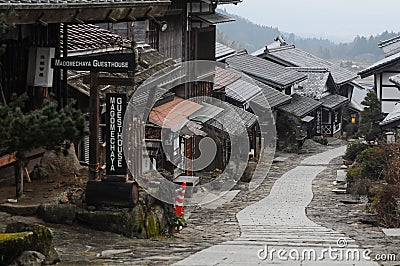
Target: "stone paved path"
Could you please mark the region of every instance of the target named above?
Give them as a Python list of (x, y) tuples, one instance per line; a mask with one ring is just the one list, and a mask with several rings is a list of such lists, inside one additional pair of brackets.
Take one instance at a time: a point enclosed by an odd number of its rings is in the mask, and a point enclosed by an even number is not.
[[(228, 241), (201, 251), (175, 264), (178, 265), (268, 265), (272, 264), (301, 265), (377, 265), (372, 262), (363, 260), (363, 250), (355, 244), (354, 240), (342, 234), (319, 225), (307, 218), (305, 211), (306, 206), (310, 203), (313, 197), (312, 188), (312, 181), (320, 172), (324, 171), (331, 160), (345, 153), (345, 145), (307, 158), (297, 167), (289, 171), (275, 182), (269, 195), (260, 201), (244, 209), (237, 214), (241, 232), (241, 236), (233, 241)], [(349, 248), (356, 253), (345, 253)], [(361, 259), (357, 259), (358, 251)], [(330, 254), (329, 250), (330, 246), (332, 250)], [(278, 250), (282, 250), (279, 255)], [(320, 260), (321, 256), (325, 259)]]

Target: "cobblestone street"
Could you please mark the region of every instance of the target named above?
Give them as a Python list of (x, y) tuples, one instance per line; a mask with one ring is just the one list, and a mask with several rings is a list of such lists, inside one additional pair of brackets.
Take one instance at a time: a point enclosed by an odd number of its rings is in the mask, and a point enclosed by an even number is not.
[[(58, 265), (116, 265), (120, 264), (133, 265), (169, 265), (180, 261), (200, 251), (225, 242), (234, 240), (240, 236), (240, 228), (236, 216), (241, 211), (252, 204), (266, 200), (277, 180), (283, 180), (282, 175), (286, 174), (299, 165), (301, 161), (310, 156), (343, 145), (340, 141), (333, 143), (329, 146), (323, 146), (307, 140), (301, 155), (280, 153), (276, 155), (289, 158), (283, 162), (278, 162), (273, 164), (267, 178), (259, 188), (251, 193), (247, 192), (247, 184), (239, 183), (234, 189), (241, 191), (232, 201), (214, 210), (203, 208), (192, 208), (184, 211), (190, 214), (187, 227), (173, 238), (160, 238), (152, 240), (134, 239), (127, 238), (116, 234), (96, 231), (82, 226), (70, 226), (51, 224), (46, 225), (54, 230), (55, 237), (53, 242), (62, 262)], [(333, 170), (338, 168), (338, 160), (334, 160), (332, 165), (317, 166), (316, 177), (313, 188), (315, 197), (307, 209), (307, 214), (311, 219), (308, 225), (325, 232), (335, 229), (333, 239), (344, 234), (356, 240), (355, 244), (365, 247), (374, 247), (385, 246), (387, 250), (395, 250), (399, 243), (383, 237), (378, 228), (368, 227), (363, 227), (353, 230), (354, 226), (348, 225), (347, 213), (342, 210), (342, 217), (323, 210), (339, 204), (338, 198), (333, 197), (331, 191), (326, 187), (334, 181)], [(14, 217), (4, 213), (0, 213), (0, 230), (4, 230), (6, 224), (12, 221), (32, 221), (36, 219), (25, 217)], [(257, 244), (252, 246), (251, 255), (257, 260), (257, 250), (264, 247)], [(243, 211), (239, 216), (245, 218), (247, 214)], [(368, 233), (377, 231), (372, 237), (368, 237)], [(308, 199), (303, 202), (311, 200), (312, 194), (307, 194)], [(269, 203), (265, 203), (264, 208), (269, 209)], [(287, 199), (293, 200), (295, 198), (288, 195)], [(266, 264), (268, 263), (260, 260), (257, 262)], [(308, 163), (300, 168), (308, 167)], [(340, 212), (339, 208), (332, 211)], [(308, 182), (313, 181), (309, 177)]]

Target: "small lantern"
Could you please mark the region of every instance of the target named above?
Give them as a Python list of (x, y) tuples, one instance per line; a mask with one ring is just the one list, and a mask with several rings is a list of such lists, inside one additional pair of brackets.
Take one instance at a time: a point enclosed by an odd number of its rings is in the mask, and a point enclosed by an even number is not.
[(351, 119), (351, 123), (354, 124), (356, 123), (356, 119), (355, 115), (352, 115)]

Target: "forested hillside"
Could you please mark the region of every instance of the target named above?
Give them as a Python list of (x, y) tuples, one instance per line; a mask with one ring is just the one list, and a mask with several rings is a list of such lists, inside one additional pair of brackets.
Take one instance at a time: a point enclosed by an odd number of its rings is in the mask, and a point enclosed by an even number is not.
[[(288, 43), (294, 43), (299, 48), (307, 51), (317, 56), (327, 59), (337, 59), (352, 60), (360, 62), (374, 62), (382, 58), (382, 53), (378, 46), (378, 42), (392, 38), (400, 34), (400, 33), (388, 32), (387, 31), (375, 36), (356, 36), (352, 42), (336, 44), (331, 41), (326, 39), (310, 38), (303, 38), (291, 33), (280, 32), (278, 28), (258, 25), (244, 18), (232, 14), (228, 14), (237, 20), (231, 23), (225, 23), (218, 26), (217, 39), (218, 41), (230, 46), (235, 49), (245, 49), (249, 52), (252, 52), (263, 47), (267, 44), (271, 43), (278, 35), (282, 35)], [(219, 10), (221, 13), (227, 12)]]

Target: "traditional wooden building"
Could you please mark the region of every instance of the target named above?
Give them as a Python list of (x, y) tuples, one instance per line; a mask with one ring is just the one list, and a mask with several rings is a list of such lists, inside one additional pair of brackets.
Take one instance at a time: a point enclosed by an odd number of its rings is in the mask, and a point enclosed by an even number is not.
[[(216, 24), (233, 21), (235, 20), (216, 11), (217, 5), (230, 4), (237, 4), (242, 2), (238, 0), (216, 1), (188, 0), (173, 0), (166, 13), (162, 21), (149, 20), (144, 24), (136, 24), (133, 30), (136, 35), (140, 35), (143, 41), (149, 44), (166, 56), (178, 61), (201, 60), (215, 60), (215, 56)], [(159, 27), (160, 23), (165, 23), (166, 27)]]
[(311, 98), (320, 102), (321, 102), (321, 109), (317, 110), (315, 120), (308, 122), (307, 128), (313, 128), (316, 135), (333, 136), (342, 133), (343, 125), (343, 116), (344, 108), (349, 101), (348, 98), (338, 94), (338, 89), (330, 72), (324, 68), (292, 68), (302, 73), (307, 74), (307, 80), (300, 82), (293, 87), (294, 92), (300, 95)]
[[(400, 36), (382, 42), (378, 45), (382, 50), (384, 54), (384, 58), (373, 64), (367, 68), (362, 71), (358, 73), (362, 79), (374, 75), (374, 88), (381, 103), (382, 109), (382, 113), (386, 114), (390, 113), (394, 110), (395, 106), (400, 100), (400, 87), (391, 81), (391, 77), (398, 75), (400, 72)], [(396, 80), (395, 76), (392, 80)]]
[(56, 57), (67, 56), (67, 45), (63, 51), (59, 43), (66, 42), (67, 34), (67, 27), (62, 31), (66, 34), (61, 35), (61, 23), (72, 24), (131, 21), (147, 19), (151, 17), (157, 18), (164, 15), (171, 2), (166, 0), (156, 1), (149, 0), (141, 1), (109, 1), (105, 2), (99, 1), (55, 1), (49, 3), (34, 1), (14, 1), (0, 4), (0, 12), (8, 24), (13, 25), (6, 34), (0, 37), (1, 43), (6, 45), (5, 51), (1, 58), (1, 83), (6, 100), (10, 98), (12, 93), (20, 94), (26, 91), (32, 98), (36, 97), (40, 98), (43, 93), (53, 92), (61, 104), (66, 104), (68, 96), (67, 83), (62, 84), (61, 80), (63, 75), (61, 70), (52, 70), (50, 66), (50, 57)]
[(357, 78), (357, 75), (328, 61), (313, 55), (300, 49), (295, 47), (295, 45), (289, 45), (285, 42), (280, 41), (278, 45), (270, 46), (265, 48), (263, 52), (259, 52), (256, 56), (260, 57), (279, 64), (286, 67), (320, 68), (324, 68), (328, 70), (332, 75), (333, 79), (337, 86), (339, 94), (346, 97), (350, 100), (352, 97), (353, 88), (354, 86), (351, 82)]
[(226, 59), (226, 64), (231, 68), (244, 73), (255, 79), (280, 91), (286, 93), (284, 94), (290, 95), (291, 93), (292, 86), (297, 83), (306, 79), (307, 77), (306, 75), (285, 67), (279, 64), (272, 62), (250, 55), (246, 53), (242, 53)]

